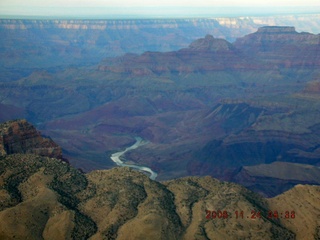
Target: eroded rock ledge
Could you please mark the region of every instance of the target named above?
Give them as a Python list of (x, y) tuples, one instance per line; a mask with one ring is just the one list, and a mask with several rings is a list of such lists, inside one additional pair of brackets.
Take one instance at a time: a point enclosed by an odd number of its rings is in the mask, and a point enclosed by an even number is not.
[(8, 121), (4, 123), (0, 124), (0, 156), (18, 153), (30, 153), (42, 156), (52, 157), (62, 159), (62, 151), (61, 147), (57, 145), (54, 141), (48, 138), (41, 136), (40, 132), (36, 130), (36, 128), (25, 120), (23, 119), (21, 120), (16, 120)]

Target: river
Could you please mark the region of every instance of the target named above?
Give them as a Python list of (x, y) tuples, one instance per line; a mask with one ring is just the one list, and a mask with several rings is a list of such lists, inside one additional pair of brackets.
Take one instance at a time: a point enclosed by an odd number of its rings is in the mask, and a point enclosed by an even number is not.
[(123, 151), (119, 152), (117, 152), (111, 155), (111, 160), (117, 164), (119, 166), (129, 167), (131, 168), (138, 169), (138, 170), (146, 172), (150, 174), (150, 179), (155, 180), (157, 176), (157, 173), (153, 171), (149, 168), (144, 166), (141, 166), (129, 164), (122, 163), (124, 162), (119, 158), (128, 151), (135, 149), (143, 145), (147, 144), (147, 142), (143, 141), (143, 139), (139, 137), (136, 137), (136, 142), (131, 146), (127, 148)]

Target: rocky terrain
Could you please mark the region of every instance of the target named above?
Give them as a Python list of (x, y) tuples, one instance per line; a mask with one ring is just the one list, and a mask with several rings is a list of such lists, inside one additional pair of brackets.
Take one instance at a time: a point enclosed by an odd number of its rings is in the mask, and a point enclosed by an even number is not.
[[(119, 56), (128, 53), (142, 53), (146, 51), (157, 51), (161, 52), (177, 50), (188, 46), (191, 42), (208, 34), (233, 42), (238, 38), (255, 31), (261, 26), (295, 26), (299, 32), (320, 33), (319, 14), (314, 14), (293, 16), (289, 15), (285, 16), (255, 17), (183, 19), (160, 19), (92, 20), (69, 20), (61, 19), (55, 20), (35, 19), (31, 20), (15, 19), (0, 19), (0, 32), (1, 36), (0, 43), (0, 57), (2, 80), (29, 75), (33, 69), (39, 69), (48, 68), (52, 71), (56, 71), (68, 65), (86, 65), (98, 62), (107, 57)], [(9, 70), (13, 68), (15, 71)]]
[(248, 188), (255, 192), (259, 193), (265, 196), (276, 196), (280, 192), (284, 192), (294, 187), (295, 185), (308, 183), (309, 184), (320, 185), (319, 180), (320, 168), (312, 165), (301, 164), (277, 161), (269, 164), (263, 164), (252, 166), (248, 166), (240, 167), (239, 170), (234, 172), (230, 180)]
[[(299, 185), (279, 196), (269, 199), (265, 199), (241, 186), (231, 183), (223, 182), (210, 177), (189, 177), (163, 182), (158, 182), (151, 180), (143, 174), (127, 168), (115, 168), (111, 170), (97, 170), (87, 174), (82, 173), (63, 161), (54, 158), (33, 154), (13, 153), (0, 157), (0, 239), (166, 239), (318, 239), (320, 223), (320, 186)], [(1, 125), (1, 132), (9, 125), (21, 124), (21, 121), (5, 123)], [(21, 129), (14, 134), (22, 135), (27, 129)], [(21, 139), (17, 142), (23, 143)]]
[[(133, 163), (149, 167), (158, 173), (158, 180), (170, 180), (179, 177), (208, 175), (224, 180), (246, 183), (246, 168), (276, 162), (297, 163), (316, 167), (320, 166), (319, 135), (319, 100), (318, 96), (319, 68), (319, 34), (297, 32), (293, 26), (260, 27), (256, 32), (238, 38), (234, 43), (220, 37), (207, 34), (178, 50), (166, 52), (150, 51), (142, 53), (128, 53), (121, 56), (98, 59), (98, 55), (95, 63), (84, 56), (68, 52), (68, 57), (78, 58), (87, 63), (71, 65), (65, 55), (61, 53), (59, 60), (63, 67), (43, 66), (36, 61), (28, 61), (33, 67), (23, 65), (11, 68), (6, 64), (0, 84), (1, 110), (0, 119), (6, 120), (11, 117), (25, 117), (44, 133), (52, 137), (62, 148), (71, 165), (87, 172), (94, 170), (111, 168), (116, 166), (110, 158), (111, 154), (123, 150), (134, 143), (136, 137), (141, 137), (149, 143), (127, 153), (124, 158)], [(87, 27), (80, 21), (49, 21), (45, 22), (16, 20), (11, 30), (24, 31), (28, 39), (33, 39), (28, 34), (34, 31), (33, 24), (70, 41), (81, 34), (81, 29), (90, 29), (102, 34), (98, 26), (112, 22), (101, 21)], [(261, 178), (260, 172), (252, 173), (257, 168), (251, 168), (249, 179), (259, 179), (256, 185), (248, 184), (251, 189), (270, 197), (281, 193), (298, 183), (314, 184), (319, 182), (310, 181), (310, 176), (303, 174), (284, 179), (274, 175)], [(2, 31), (10, 30), (10, 19), (3, 26)], [(7, 42), (2, 45), (4, 50), (11, 52)], [(40, 47), (43, 39), (33, 45)], [(78, 46), (81, 51), (86, 49), (85, 45)], [(49, 43), (44, 51), (51, 50)], [(54, 40), (52, 46), (60, 45)], [(61, 52), (53, 50), (53, 55)], [(3, 59), (15, 59), (7, 56)], [(50, 39), (57, 39), (50, 34)], [(259, 188), (262, 182), (265, 187)]]
[(62, 157), (62, 152), (61, 147), (49, 138), (42, 137), (35, 127), (29, 123), (25, 120), (18, 120), (14, 121), (11, 121), (0, 124), (0, 156), (4, 156), (12, 154), (22, 153), (29, 154), (29, 153), (61, 159)]

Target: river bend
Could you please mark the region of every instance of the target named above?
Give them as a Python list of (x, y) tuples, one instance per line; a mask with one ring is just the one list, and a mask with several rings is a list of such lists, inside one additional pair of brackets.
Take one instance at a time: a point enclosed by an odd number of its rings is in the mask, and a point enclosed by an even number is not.
[(147, 144), (147, 142), (143, 141), (143, 139), (139, 137), (136, 137), (136, 142), (131, 146), (127, 148), (123, 151), (117, 152), (111, 155), (111, 160), (117, 164), (119, 166), (128, 167), (140, 170), (146, 172), (150, 174), (150, 179), (155, 180), (157, 176), (157, 173), (153, 171), (149, 168), (144, 166), (141, 166), (129, 164), (122, 163), (124, 162), (119, 158), (128, 151), (135, 149), (143, 145)]

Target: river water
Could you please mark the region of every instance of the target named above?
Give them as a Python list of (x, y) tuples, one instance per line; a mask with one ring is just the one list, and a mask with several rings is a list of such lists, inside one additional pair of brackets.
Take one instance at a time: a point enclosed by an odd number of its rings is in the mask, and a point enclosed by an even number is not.
[(119, 166), (129, 167), (131, 168), (138, 169), (138, 170), (146, 172), (150, 174), (150, 179), (155, 180), (157, 176), (157, 173), (153, 171), (149, 168), (144, 166), (141, 166), (129, 164), (122, 163), (124, 162), (119, 158), (128, 151), (135, 149), (143, 145), (147, 144), (147, 142), (145, 141), (143, 141), (143, 139), (139, 137), (136, 137), (136, 142), (131, 146), (127, 148), (123, 151), (117, 152), (111, 155), (111, 160), (117, 164)]

